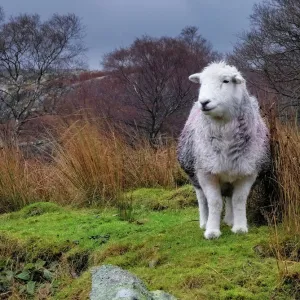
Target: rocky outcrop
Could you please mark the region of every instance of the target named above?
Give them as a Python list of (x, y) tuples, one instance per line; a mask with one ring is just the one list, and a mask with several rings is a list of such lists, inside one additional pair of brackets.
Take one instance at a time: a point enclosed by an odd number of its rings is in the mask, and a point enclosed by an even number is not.
[(90, 300), (175, 300), (177, 299), (173, 296), (160, 290), (151, 292), (147, 290), (147, 289), (143, 282), (134, 275), (118, 267), (110, 265), (103, 265), (103, 266), (92, 269), (92, 290), (90, 296)]

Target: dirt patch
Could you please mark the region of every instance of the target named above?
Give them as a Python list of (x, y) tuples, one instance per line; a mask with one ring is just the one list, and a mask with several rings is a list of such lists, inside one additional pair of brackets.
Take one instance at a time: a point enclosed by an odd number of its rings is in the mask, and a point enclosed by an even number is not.
[(74, 279), (78, 277), (86, 270), (87, 270), (89, 263), (89, 259), (90, 253), (86, 251), (84, 252), (79, 252), (72, 254), (67, 257), (67, 261), (70, 271), (70, 273)]

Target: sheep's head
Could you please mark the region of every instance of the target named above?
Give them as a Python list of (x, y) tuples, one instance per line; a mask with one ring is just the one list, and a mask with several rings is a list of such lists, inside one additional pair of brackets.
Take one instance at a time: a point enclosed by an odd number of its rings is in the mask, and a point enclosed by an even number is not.
[(240, 106), (242, 102), (244, 93), (246, 89), (245, 80), (236, 68), (232, 66), (230, 66), (223, 62), (213, 63), (204, 68), (202, 72), (194, 74), (189, 76), (190, 81), (201, 84), (198, 99), (199, 106), (203, 113), (216, 119), (221, 120), (227, 120), (232, 118), (232, 117)]

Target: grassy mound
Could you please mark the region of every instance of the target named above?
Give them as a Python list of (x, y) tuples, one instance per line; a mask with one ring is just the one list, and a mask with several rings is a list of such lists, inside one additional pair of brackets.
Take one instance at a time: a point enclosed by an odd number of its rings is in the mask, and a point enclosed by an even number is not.
[[(130, 193), (133, 217), (131, 222), (120, 220), (118, 210), (110, 208), (105, 210), (94, 209), (76, 210), (65, 208), (49, 203), (35, 203), (17, 212), (0, 216), (0, 292), (8, 297), (30, 298), (33, 294), (39, 299), (88, 299), (91, 286), (90, 268), (95, 265), (114, 264), (131, 271), (142, 279), (150, 290), (162, 289), (182, 299), (292, 299), (297, 291), (294, 278), (300, 269), (298, 261), (293, 262), (294, 275), (280, 286), (276, 259), (259, 251), (261, 245), (269, 245), (269, 229), (265, 227), (251, 227), (248, 235), (235, 235), (224, 224), (221, 239), (209, 241), (203, 238), (203, 234), (198, 225), (198, 208), (193, 206), (194, 197), (189, 186), (173, 191), (154, 189), (141, 189)], [(158, 204), (164, 209), (156, 209)]]

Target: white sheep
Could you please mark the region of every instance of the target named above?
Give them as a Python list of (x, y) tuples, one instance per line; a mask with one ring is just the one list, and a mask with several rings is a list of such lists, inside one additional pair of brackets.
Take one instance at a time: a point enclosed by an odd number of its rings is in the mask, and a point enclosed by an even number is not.
[(178, 150), (178, 158), (181, 165), (188, 175), (195, 189), (199, 205), (200, 227), (206, 229), (204, 235), (206, 239), (217, 238), (221, 235), (220, 228), (220, 222), (223, 204), (222, 196), (225, 196), (226, 206), (224, 222), (231, 226), (234, 233), (244, 233), (248, 232), (246, 213), (246, 202), (251, 188), (260, 170), (268, 163), (269, 153), (268, 130), (259, 112), (259, 108), (256, 98), (249, 96), (244, 78), (234, 66), (230, 66), (223, 62), (210, 63), (202, 72), (188, 76), (191, 81), (201, 84), (199, 92), (198, 100), (194, 105), (179, 139)]

